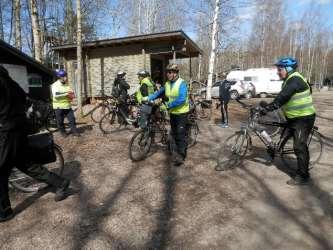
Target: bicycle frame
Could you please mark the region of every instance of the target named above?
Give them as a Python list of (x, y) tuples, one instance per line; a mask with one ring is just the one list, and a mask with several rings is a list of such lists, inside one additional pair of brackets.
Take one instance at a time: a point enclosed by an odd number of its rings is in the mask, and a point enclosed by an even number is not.
[[(258, 126), (263, 125), (270, 126), (274, 126), (278, 127), (283, 128), (283, 130), (278, 141), (276, 142), (273, 141), (274, 150), (275, 152), (279, 152), (281, 154), (294, 154), (294, 150), (292, 149), (286, 149), (285, 151), (284, 147), (287, 142), (292, 136), (288, 131), (288, 130), (293, 129), (289, 127), (287, 123), (271, 122), (264, 122), (256, 121), (259, 116), (259, 111), (251, 108), (249, 111), (248, 122), (245, 126), (241, 126), (241, 130), (245, 135), (244, 139), (248, 135), (250, 139), (250, 144), (251, 146), (252, 142), (250, 135), (251, 132), (255, 134), (261, 141), (265, 146), (266, 148), (270, 148), (273, 146), (266, 142), (266, 141), (262, 135), (261, 134), (262, 130), (258, 129)], [(310, 145), (315, 130), (318, 130), (318, 127), (315, 127), (311, 130), (308, 141), (308, 147)]]

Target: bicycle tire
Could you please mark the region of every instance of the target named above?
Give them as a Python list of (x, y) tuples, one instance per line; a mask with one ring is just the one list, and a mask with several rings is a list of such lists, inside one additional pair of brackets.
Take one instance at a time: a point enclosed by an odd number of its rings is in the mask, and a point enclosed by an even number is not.
[(107, 105), (101, 104), (99, 105), (95, 108), (92, 111), (90, 115), (91, 120), (96, 123), (100, 123), (99, 122), (101, 119), (105, 114), (110, 112), (110, 110)]
[(198, 125), (196, 121), (191, 121), (188, 128), (187, 134), (188, 148), (190, 148), (194, 146), (197, 142), (197, 137), (199, 133), (199, 129)]
[[(323, 145), (322, 138), (319, 132), (315, 130), (313, 130), (313, 134), (311, 138), (310, 135), (308, 141), (309, 155), (310, 153), (309, 169), (313, 168), (315, 164), (319, 162), (321, 158), (323, 150)], [(296, 161), (296, 156), (293, 147), (293, 136), (286, 141), (286, 142), (282, 149), (280, 154), (283, 161)]]
[(114, 110), (104, 115), (99, 122), (99, 127), (103, 134), (110, 134), (117, 131), (121, 129), (122, 125), (123, 124), (119, 123), (119, 118), (117, 112)]
[(217, 161), (218, 162), (216, 167), (215, 168), (216, 171), (222, 171), (235, 168), (236, 167), (240, 164), (241, 164), (245, 157), (249, 147), (249, 140), (250, 142), (249, 135), (244, 131), (238, 131), (226, 139), (226, 142), (225, 142), (221, 152), (219, 153)]
[[(138, 161), (144, 160), (147, 156), (150, 151), (151, 146), (152, 142), (152, 138), (151, 133), (145, 130), (140, 130), (135, 133), (131, 139), (129, 145), (129, 156), (131, 160), (135, 162)], [(137, 156), (134, 149), (137, 145), (138, 147), (139, 145), (140, 151)], [(136, 145), (136, 140), (138, 140), (138, 144)], [(141, 151), (141, 149), (143, 146), (143, 151)]]
[[(9, 177), (9, 182), (11, 186), (22, 192), (28, 193), (37, 192), (42, 189), (49, 185), (48, 184), (38, 181), (29, 176), (17, 169), (15, 169), (14, 174), (13, 172), (10, 178)], [(42, 165), (50, 171), (55, 173), (60, 176), (64, 175), (63, 174), (64, 166), (64, 158), (62, 154), (61, 148), (57, 145), (54, 145), (54, 149), (56, 156), (56, 162), (48, 164)]]

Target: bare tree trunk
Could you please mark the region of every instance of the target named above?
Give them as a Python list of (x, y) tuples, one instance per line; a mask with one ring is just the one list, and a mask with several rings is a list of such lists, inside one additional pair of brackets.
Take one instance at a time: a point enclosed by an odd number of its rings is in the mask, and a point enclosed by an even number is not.
[(216, 52), (216, 41), (218, 32), (218, 25), (217, 21), (219, 13), (220, 5), (220, 0), (216, 0), (215, 5), (214, 17), (213, 21), (212, 34), (211, 51), (209, 60), (209, 64), (207, 88), (207, 92), (206, 98), (207, 100), (211, 100), (211, 91), (213, 79), (214, 67)]
[(22, 46), (21, 31), (21, 4), (20, 0), (15, 0), (13, 1), (14, 15), (14, 19), (15, 23), (14, 27), (15, 41), (15, 47), (21, 50), (22, 50)]
[(2, 10), (2, 5), (0, 1), (0, 39), (4, 40), (4, 32), (3, 25)]
[(81, 0), (77, 0), (76, 2), (77, 12), (77, 97), (78, 107), (78, 111), (81, 116), (83, 116), (82, 103), (82, 42), (81, 15)]
[(38, 12), (37, 5), (37, 1), (35, 0), (30, 0), (31, 18), (32, 29), (33, 35), (34, 45), (35, 59), (40, 62), (42, 62), (42, 51), (41, 40), (41, 36)]

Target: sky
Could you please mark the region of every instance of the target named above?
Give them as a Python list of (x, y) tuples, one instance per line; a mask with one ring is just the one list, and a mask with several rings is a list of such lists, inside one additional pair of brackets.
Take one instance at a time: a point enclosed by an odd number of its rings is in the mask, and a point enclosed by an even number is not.
[[(303, 15), (304, 11), (305, 11), (315, 2), (322, 10), (322, 14), (325, 18), (326, 23), (333, 31), (333, 0), (285, 0), (286, 10), (287, 11), (286, 16), (291, 18), (291, 20), (295, 20), (300, 18), (299, 15)], [(251, 31), (251, 22), (254, 16), (254, 6), (248, 5), (250, 6), (242, 7), (238, 8), (238, 14), (243, 23), (241, 27), (242, 32), (240, 33), (248, 36)]]

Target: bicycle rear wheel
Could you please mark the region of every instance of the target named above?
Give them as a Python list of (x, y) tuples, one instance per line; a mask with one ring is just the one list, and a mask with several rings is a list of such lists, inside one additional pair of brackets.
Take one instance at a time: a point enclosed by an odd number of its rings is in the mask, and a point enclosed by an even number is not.
[[(322, 156), (323, 144), (321, 136), (319, 132), (315, 130), (313, 130), (313, 134), (309, 136), (308, 141), (308, 147), (310, 159), (309, 162), (309, 169), (312, 169), (316, 163), (318, 163)], [(287, 141), (283, 147), (281, 154), (281, 158), (285, 161), (291, 162), (295, 161), (295, 165), (297, 160), (296, 157), (295, 152), (293, 146), (293, 137), (290, 137)]]
[(93, 110), (90, 115), (91, 116), (91, 120), (96, 123), (100, 123), (99, 122), (104, 115), (105, 117), (105, 114), (110, 112), (110, 111), (107, 105), (101, 104)]
[(104, 115), (99, 122), (99, 127), (103, 134), (110, 134), (114, 132), (118, 131), (123, 127), (125, 127), (125, 123), (123, 122), (121, 117), (119, 117), (119, 116), (115, 110), (112, 111)]
[(238, 131), (227, 139), (218, 156), (216, 170), (219, 171), (223, 171), (225, 170), (234, 168), (241, 164), (247, 152), (249, 144), (249, 137), (245, 131)]
[(134, 134), (130, 142), (129, 147), (129, 155), (131, 160), (134, 161), (140, 161), (146, 158), (150, 150), (152, 142), (152, 135), (146, 130), (140, 130)]
[[(10, 185), (19, 190), (23, 192), (37, 192), (42, 189), (46, 187), (48, 184), (40, 182), (40, 181), (34, 179), (26, 174), (15, 168), (14, 167), (13, 171), (10, 176), (9, 181)], [(59, 146), (55, 145), (54, 149), (56, 156), (56, 161), (52, 163), (41, 165), (44, 167), (48, 170), (55, 173), (60, 176), (64, 175), (63, 174), (64, 166), (64, 159), (61, 150)], [(37, 164), (36, 167), (38, 167)]]

